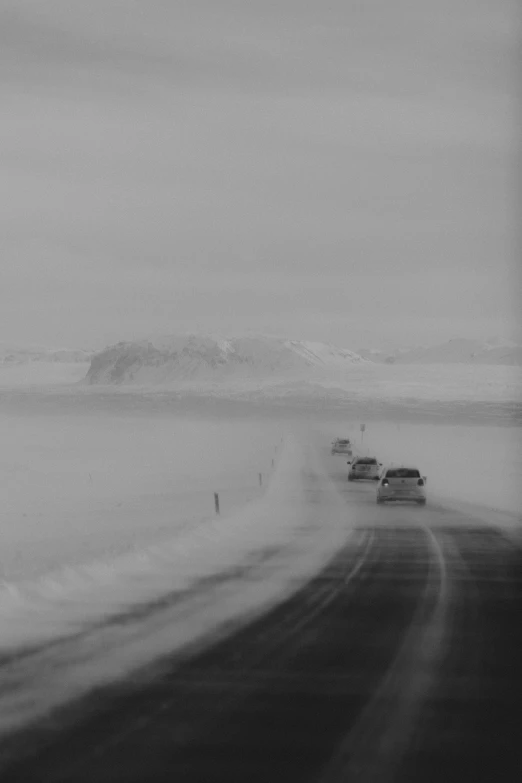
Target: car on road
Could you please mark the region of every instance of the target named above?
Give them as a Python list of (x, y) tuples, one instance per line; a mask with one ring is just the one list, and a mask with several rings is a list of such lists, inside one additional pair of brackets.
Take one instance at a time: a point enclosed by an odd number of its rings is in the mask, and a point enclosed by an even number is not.
[(347, 462), (350, 466), (348, 474), (348, 481), (361, 480), (371, 480), (375, 481), (379, 480), (382, 465), (376, 457), (363, 456), (354, 458), (352, 462)]
[(339, 454), (351, 456), (353, 455), (351, 443), (349, 439), (337, 439), (332, 442), (331, 455)]
[(377, 488), (377, 503), (381, 504), (388, 501), (412, 501), (422, 505), (426, 505), (426, 488), (427, 478), (421, 474), (420, 470), (415, 466), (410, 466), (402, 465), (400, 466), (393, 466), (384, 470), (380, 478)]

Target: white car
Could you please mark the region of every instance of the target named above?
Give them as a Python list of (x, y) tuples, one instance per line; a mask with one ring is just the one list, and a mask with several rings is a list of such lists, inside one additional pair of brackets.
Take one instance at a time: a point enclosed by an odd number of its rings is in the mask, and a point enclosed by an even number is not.
[(412, 501), (422, 505), (426, 505), (426, 486), (427, 480), (426, 476), (422, 476), (418, 468), (414, 466), (406, 466), (402, 465), (390, 467), (384, 470), (380, 478), (377, 488), (377, 503), (381, 504), (387, 501)]
[(382, 464), (374, 457), (364, 456), (366, 457), (357, 457), (350, 463), (349, 461), (350, 468), (348, 474), (348, 481), (361, 480), (369, 480), (378, 481), (382, 466)]
[(337, 439), (332, 442), (331, 455), (340, 454), (350, 456), (352, 456), (352, 448), (351, 443), (349, 439)]

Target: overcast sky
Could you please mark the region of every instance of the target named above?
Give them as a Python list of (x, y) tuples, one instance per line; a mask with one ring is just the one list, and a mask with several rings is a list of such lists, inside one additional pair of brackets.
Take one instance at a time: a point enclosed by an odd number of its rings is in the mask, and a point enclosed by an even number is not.
[(194, 330), (235, 334), (248, 329), (327, 341), (354, 348), (390, 342), (405, 344), (505, 333), (513, 319), (515, 248), (515, 101), (517, 37), (514, 0), (246, 0), (2, 0), (0, 7), (0, 195), (1, 232), (0, 340), (8, 342), (95, 347), (152, 333)]

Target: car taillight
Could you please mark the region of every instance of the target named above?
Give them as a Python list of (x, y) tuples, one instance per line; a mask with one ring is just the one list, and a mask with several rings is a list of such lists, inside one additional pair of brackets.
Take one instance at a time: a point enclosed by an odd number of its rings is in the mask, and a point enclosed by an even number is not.
[(387, 479), (383, 479), (382, 482), (382, 486), (388, 486), (389, 484), (388, 480)]
[(424, 486), (424, 480), (421, 478), (419, 478), (417, 482), (417, 485), (420, 486)]

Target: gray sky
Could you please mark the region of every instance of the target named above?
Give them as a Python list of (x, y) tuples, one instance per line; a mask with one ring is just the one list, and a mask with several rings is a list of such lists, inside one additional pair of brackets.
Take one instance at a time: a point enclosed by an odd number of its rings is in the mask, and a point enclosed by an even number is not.
[(353, 348), (367, 344), (433, 342), (456, 336), (485, 336), (507, 332), (511, 318), (515, 277), (514, 200), (516, 49), (515, 2), (499, 0), (187, 0), (2, 0), (0, 11), (0, 168), (1, 239), (0, 336), (5, 341), (94, 346), (157, 332), (195, 330), (236, 333), (247, 329), (329, 341)]

